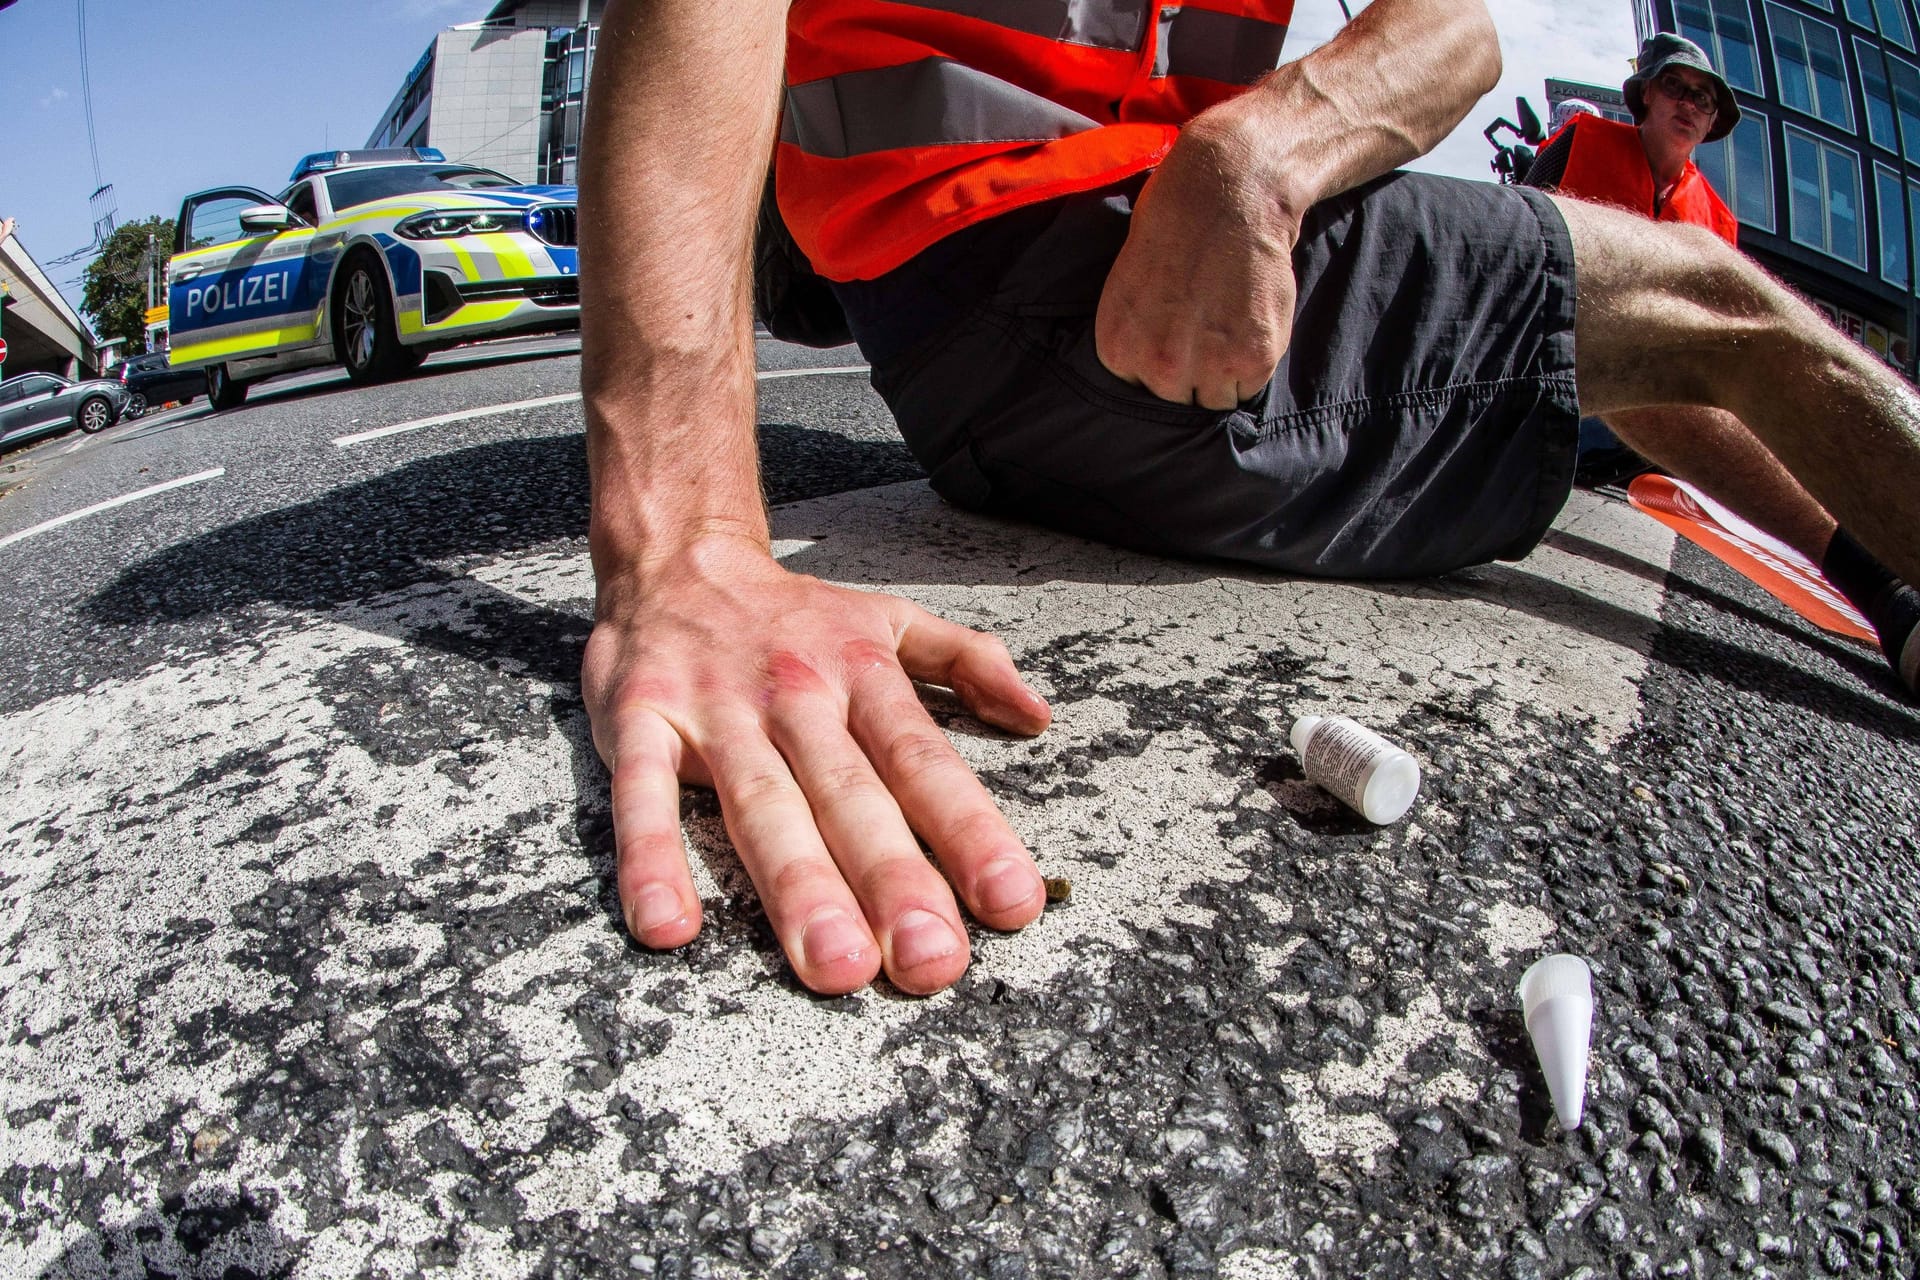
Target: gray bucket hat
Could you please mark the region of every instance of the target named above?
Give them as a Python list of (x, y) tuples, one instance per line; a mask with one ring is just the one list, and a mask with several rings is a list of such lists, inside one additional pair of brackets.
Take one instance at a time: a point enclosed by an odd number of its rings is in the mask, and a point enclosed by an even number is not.
[(1681, 66), (1703, 73), (1712, 82), (1718, 105), (1716, 116), (1704, 140), (1710, 142), (1723, 138), (1734, 129), (1741, 117), (1741, 110), (1729, 86), (1713, 67), (1704, 51), (1696, 44), (1676, 34), (1661, 32), (1651, 37), (1642, 44), (1636, 64), (1636, 72), (1623, 83), (1623, 95), (1637, 123), (1643, 121), (1646, 114), (1645, 86), (1670, 67)]

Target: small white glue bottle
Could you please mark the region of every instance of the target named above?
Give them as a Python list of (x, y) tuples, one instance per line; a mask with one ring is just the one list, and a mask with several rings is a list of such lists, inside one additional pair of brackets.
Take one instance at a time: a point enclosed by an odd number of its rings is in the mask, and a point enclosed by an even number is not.
[(1294, 749), (1300, 754), (1306, 779), (1330, 792), (1375, 824), (1386, 825), (1399, 819), (1412, 806), (1420, 784), (1419, 765), (1408, 753), (1347, 717), (1306, 715), (1295, 721), (1289, 736)]

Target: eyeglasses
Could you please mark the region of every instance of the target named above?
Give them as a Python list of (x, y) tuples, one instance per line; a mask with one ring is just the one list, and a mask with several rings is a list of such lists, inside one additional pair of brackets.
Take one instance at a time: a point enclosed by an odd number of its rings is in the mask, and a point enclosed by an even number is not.
[(1688, 102), (1701, 112), (1709, 116), (1718, 115), (1718, 98), (1709, 86), (1694, 86), (1675, 73), (1667, 72), (1656, 79), (1655, 84), (1664, 95), (1676, 101)]

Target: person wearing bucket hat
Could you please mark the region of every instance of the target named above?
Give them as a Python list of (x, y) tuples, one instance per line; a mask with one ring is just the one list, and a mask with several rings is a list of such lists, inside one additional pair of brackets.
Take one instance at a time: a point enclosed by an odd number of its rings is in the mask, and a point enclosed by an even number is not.
[(1696, 44), (1676, 34), (1660, 32), (1644, 41), (1636, 63), (1636, 72), (1623, 83), (1623, 95), (1637, 123), (1643, 123), (1648, 113), (1646, 97), (1649, 84), (1658, 87), (1661, 78), (1670, 70), (1685, 68), (1697, 73), (1698, 78), (1684, 77), (1694, 89), (1710, 89), (1713, 96), (1713, 110), (1703, 142), (1716, 141), (1730, 133), (1742, 118), (1740, 108), (1728, 84), (1714, 69), (1704, 51)]
[(1634, 74), (1623, 83), (1623, 94), (1635, 119), (1631, 126), (1595, 115), (1576, 115), (1549, 139), (1526, 177), (1526, 184), (1570, 196), (1612, 204), (1653, 219), (1702, 225), (1737, 246), (1737, 221), (1691, 159), (1697, 145), (1723, 138), (1738, 124), (1741, 112), (1732, 92), (1697, 44), (1664, 31), (1643, 42)]

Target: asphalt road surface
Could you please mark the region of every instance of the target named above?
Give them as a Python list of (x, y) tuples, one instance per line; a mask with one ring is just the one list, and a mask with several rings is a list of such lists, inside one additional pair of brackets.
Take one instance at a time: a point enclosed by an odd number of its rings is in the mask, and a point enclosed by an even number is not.
[[(968, 979), (941, 997), (815, 999), (792, 983), (706, 796), (688, 793), (685, 825), (708, 925), (681, 953), (649, 955), (626, 941), (613, 895), (607, 795), (576, 687), (590, 616), (577, 343), (547, 338), (443, 354), (407, 382), (362, 390), (327, 372), (265, 385), (237, 412), (189, 408), (0, 456), (0, 952), (0, 1274), (28, 1276), (1208, 1276), (1680, 1276), (1916, 1273), (1915, 1066), (1920, 1065), (1916, 717), (1873, 654), (1818, 632), (1617, 501), (1581, 494), (1534, 557), (1421, 584), (1360, 588), (1153, 559), (955, 512), (932, 498), (851, 354), (762, 345), (761, 436), (779, 555), (807, 573), (895, 590), (1005, 639), (1057, 711), (1038, 741), (1007, 740), (929, 690), (936, 714), (1069, 898), (1019, 936), (978, 935)], [(1401, 824), (1373, 829), (1305, 783), (1284, 736), (1296, 713), (1348, 712), (1409, 747), (1426, 770), (1420, 801)], [(1586, 1124), (1560, 1132), (1528, 1050), (1513, 987), (1528, 961), (1558, 949), (1590, 959), (1599, 1000)]]

